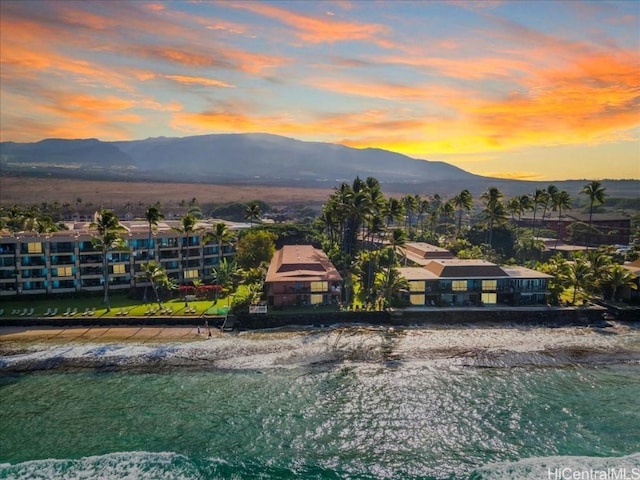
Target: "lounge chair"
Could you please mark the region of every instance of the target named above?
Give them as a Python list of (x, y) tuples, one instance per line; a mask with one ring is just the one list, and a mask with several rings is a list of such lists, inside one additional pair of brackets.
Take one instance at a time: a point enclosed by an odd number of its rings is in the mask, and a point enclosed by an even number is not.
[(87, 307), (81, 315), (83, 316), (87, 316), (89, 312), (89, 308)]
[(25, 316), (27, 314), (28, 310), (27, 308), (24, 308), (20, 313), (19, 315), (21, 316)]
[(75, 316), (78, 312), (77, 308), (74, 308), (69, 314), (69, 316)]
[(95, 307), (93, 307), (89, 310), (88, 315), (89, 316), (94, 316), (95, 314)]
[(47, 316), (48, 316), (52, 314), (52, 309), (50, 308), (48, 308), (46, 312), (42, 315)]
[(66, 311), (61, 315), (65, 316), (69, 316), (71, 313), (71, 308), (69, 307), (67, 307)]
[(32, 316), (34, 313), (35, 309), (33, 308), (32, 308), (27, 312), (27, 316)]
[(54, 308), (50, 314), (48, 315), (51, 316), (57, 316), (58, 312), (58, 308)]
[(0, 309), (0, 315), (1, 317), (4, 313), (4, 309)]

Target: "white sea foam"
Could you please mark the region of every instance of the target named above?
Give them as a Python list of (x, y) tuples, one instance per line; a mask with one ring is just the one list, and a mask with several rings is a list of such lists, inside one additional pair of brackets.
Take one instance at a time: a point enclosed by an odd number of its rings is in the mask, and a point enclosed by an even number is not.
[(203, 366), (207, 368), (240, 369), (284, 368), (315, 365), (333, 362), (363, 363), (397, 361), (417, 364), (444, 361), (454, 365), (509, 367), (525, 365), (552, 365), (597, 362), (640, 362), (640, 330), (623, 327), (611, 328), (606, 334), (589, 328), (484, 327), (440, 327), (399, 329), (361, 326), (291, 331), (287, 330), (244, 332), (238, 335), (226, 335), (188, 342), (166, 339), (155, 343), (130, 341), (105, 343), (98, 339), (79, 343), (70, 342), (64, 345), (47, 343), (33, 344), (12, 355), (10, 351), (0, 358), (0, 370), (30, 370), (66, 367)]
[(553, 480), (578, 479), (591, 480), (634, 480), (640, 478), (640, 452), (629, 456), (617, 457), (558, 456), (529, 458), (513, 462), (509, 462), (489, 464), (479, 469), (475, 473), (483, 480), (506, 480), (510, 479), (519, 480), (540, 480), (544, 479)]
[(49, 479), (61, 478), (68, 479), (84, 479), (157, 480), (168, 479), (183, 480), (201, 478), (195, 466), (185, 456), (169, 452), (154, 453), (150, 452), (122, 452), (98, 456), (90, 456), (75, 460), (67, 459), (52, 459), (28, 461), (14, 465), (0, 464), (0, 477), (18, 480)]

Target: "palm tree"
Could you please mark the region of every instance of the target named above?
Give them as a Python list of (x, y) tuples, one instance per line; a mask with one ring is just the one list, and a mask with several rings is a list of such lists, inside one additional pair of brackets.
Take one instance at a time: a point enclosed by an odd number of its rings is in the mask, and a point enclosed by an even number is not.
[[(394, 229), (389, 239), (389, 245), (392, 250), (392, 260), (389, 264), (389, 271), (397, 262), (396, 255), (397, 249), (405, 246), (406, 242), (406, 235), (404, 231), (400, 229)], [(406, 254), (405, 257), (406, 260)]]
[(104, 300), (107, 312), (110, 312), (109, 295), (109, 283), (110, 279), (109, 275), (108, 252), (112, 250), (125, 248), (125, 242), (121, 235), (127, 230), (119, 223), (118, 217), (110, 210), (101, 209), (97, 214), (95, 221), (90, 224), (89, 228), (97, 230), (97, 234), (92, 240), (92, 244), (94, 248), (98, 249), (102, 252), (103, 268)]
[(452, 204), (458, 209), (458, 217), (457, 236), (460, 236), (463, 210), (468, 212), (471, 210), (473, 203), (473, 198), (468, 189), (463, 189), (458, 195), (454, 196), (452, 200)]
[[(148, 223), (148, 232), (147, 255), (147, 261), (150, 262), (152, 255), (154, 259), (156, 258), (155, 251), (151, 249), (153, 233), (157, 227), (160, 220), (164, 218), (164, 215), (161, 213), (156, 205), (151, 205), (153, 206), (149, 206), (145, 212), (145, 218)], [(147, 300), (147, 285), (145, 285), (143, 296), (143, 301), (146, 302)]]
[(262, 211), (258, 202), (255, 201), (248, 204), (245, 211), (245, 219), (248, 220), (252, 224), (258, 221), (262, 216)]
[(506, 221), (506, 212), (501, 201), (503, 194), (495, 187), (490, 187), (480, 196), (485, 203), (485, 208), (483, 213), (488, 222), (489, 230), (489, 235), (488, 242), (490, 246), (492, 243), (492, 238), (493, 228), (495, 223)]
[(389, 198), (386, 206), (384, 212), (385, 217), (387, 221), (387, 228), (389, 228), (393, 222), (401, 220), (404, 215), (404, 208), (401, 202), (397, 199), (392, 197), (393, 198)]
[(536, 217), (538, 206), (548, 204), (548, 192), (544, 189), (536, 189), (534, 193), (532, 198), (533, 202), (533, 216), (532, 235), (532, 239), (535, 238), (536, 221)]
[(223, 291), (227, 296), (234, 289), (241, 276), (242, 272), (235, 261), (228, 262), (226, 258), (223, 258), (221, 262), (215, 267), (211, 269), (214, 276), (216, 283), (222, 287)]
[(558, 244), (558, 240), (562, 242), (562, 238), (561, 234), (562, 230), (561, 224), (562, 218), (562, 214), (563, 210), (571, 209), (572, 205), (572, 199), (568, 192), (563, 190), (556, 194), (553, 199), (553, 209), (558, 211), (558, 238), (556, 242), (556, 248)]
[(544, 200), (543, 207), (542, 221), (543, 223), (547, 212), (550, 208), (552, 209), (556, 198), (560, 192), (560, 191), (556, 186), (551, 184), (546, 189), (547, 194)]
[(587, 241), (587, 250), (591, 244), (591, 235), (592, 221), (593, 209), (594, 205), (604, 204), (606, 193), (605, 195), (606, 188), (603, 187), (599, 181), (593, 181), (583, 187), (580, 193), (588, 196), (590, 201), (589, 218), (589, 227)]
[(218, 255), (217, 262), (219, 266), (222, 259), (222, 254), (223, 246), (230, 244), (234, 237), (234, 233), (228, 228), (226, 224), (220, 222), (215, 225), (213, 231), (208, 234), (205, 238), (205, 242), (212, 240), (216, 241), (218, 249)]
[(405, 221), (405, 230), (409, 232), (412, 222), (412, 215), (418, 207), (418, 203), (415, 195), (407, 195), (402, 197), (401, 201), (404, 208), (406, 214)]
[(162, 310), (163, 306), (159, 294), (159, 287), (171, 287), (173, 284), (172, 280), (168, 277), (166, 270), (162, 267), (160, 263), (155, 261), (149, 261), (141, 265), (142, 270), (138, 277), (144, 281), (149, 282), (155, 295), (158, 305)]
[(626, 287), (637, 289), (636, 279), (637, 277), (632, 273), (621, 265), (615, 263), (607, 272), (603, 281), (603, 285), (611, 292), (610, 300), (614, 300), (616, 292), (619, 288)]
[[(181, 270), (181, 283), (185, 283), (187, 271), (189, 264), (189, 239), (194, 233), (198, 231), (197, 224), (198, 221), (196, 217), (190, 214), (184, 215), (181, 220), (181, 227), (175, 228), (173, 229), (184, 236), (183, 243), (183, 267)], [(185, 307), (188, 306), (188, 302), (187, 295), (185, 295)]]
[(575, 304), (578, 290), (587, 291), (591, 284), (593, 276), (592, 268), (588, 261), (582, 256), (576, 255), (573, 262), (568, 264), (567, 272), (569, 284), (573, 287), (573, 295), (572, 304)]
[(441, 205), (440, 209), (441, 215), (443, 218), (444, 228), (447, 235), (450, 233), (450, 228), (449, 221), (455, 221), (455, 207), (451, 201), (447, 201)]
[(399, 298), (402, 292), (408, 290), (409, 286), (408, 282), (405, 278), (401, 276), (399, 270), (396, 268), (392, 268), (382, 274), (382, 276), (377, 280), (377, 289), (384, 302), (388, 305), (392, 303), (394, 299)]

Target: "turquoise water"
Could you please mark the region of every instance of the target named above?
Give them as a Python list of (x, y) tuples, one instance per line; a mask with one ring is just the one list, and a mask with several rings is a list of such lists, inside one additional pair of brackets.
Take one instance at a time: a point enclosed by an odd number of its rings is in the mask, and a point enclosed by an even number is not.
[(627, 364), (595, 367), (481, 369), (448, 367), (438, 368), (399, 363), (265, 371), (236, 371), (176, 370), (159, 373), (111, 372), (36, 373), (0, 377), (0, 478), (177, 478), (194, 479), (225, 478), (474, 479), (503, 478), (537, 478), (550, 467), (640, 468), (640, 366)]

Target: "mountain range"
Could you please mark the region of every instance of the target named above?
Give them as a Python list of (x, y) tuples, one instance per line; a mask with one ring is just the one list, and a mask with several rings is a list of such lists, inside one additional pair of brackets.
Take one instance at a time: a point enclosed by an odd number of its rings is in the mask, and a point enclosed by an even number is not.
[[(0, 169), (5, 173), (89, 179), (226, 184), (251, 184), (289, 186), (332, 186), (359, 176), (363, 178), (370, 176), (377, 178), (388, 192), (427, 193), (436, 192), (446, 195), (467, 188), (476, 196), (490, 186), (496, 186), (508, 195), (530, 193), (536, 188), (545, 188), (551, 182), (533, 182), (490, 178), (472, 174), (445, 162), (414, 159), (398, 153), (374, 148), (357, 149), (335, 144), (303, 141), (270, 134), (251, 133), (247, 134), (215, 134), (175, 138), (161, 137), (142, 140), (105, 142), (95, 139), (47, 139), (33, 143), (0, 142)], [(640, 188), (640, 180), (610, 181), (623, 196), (636, 196)], [(575, 195), (587, 180), (552, 182)]]

